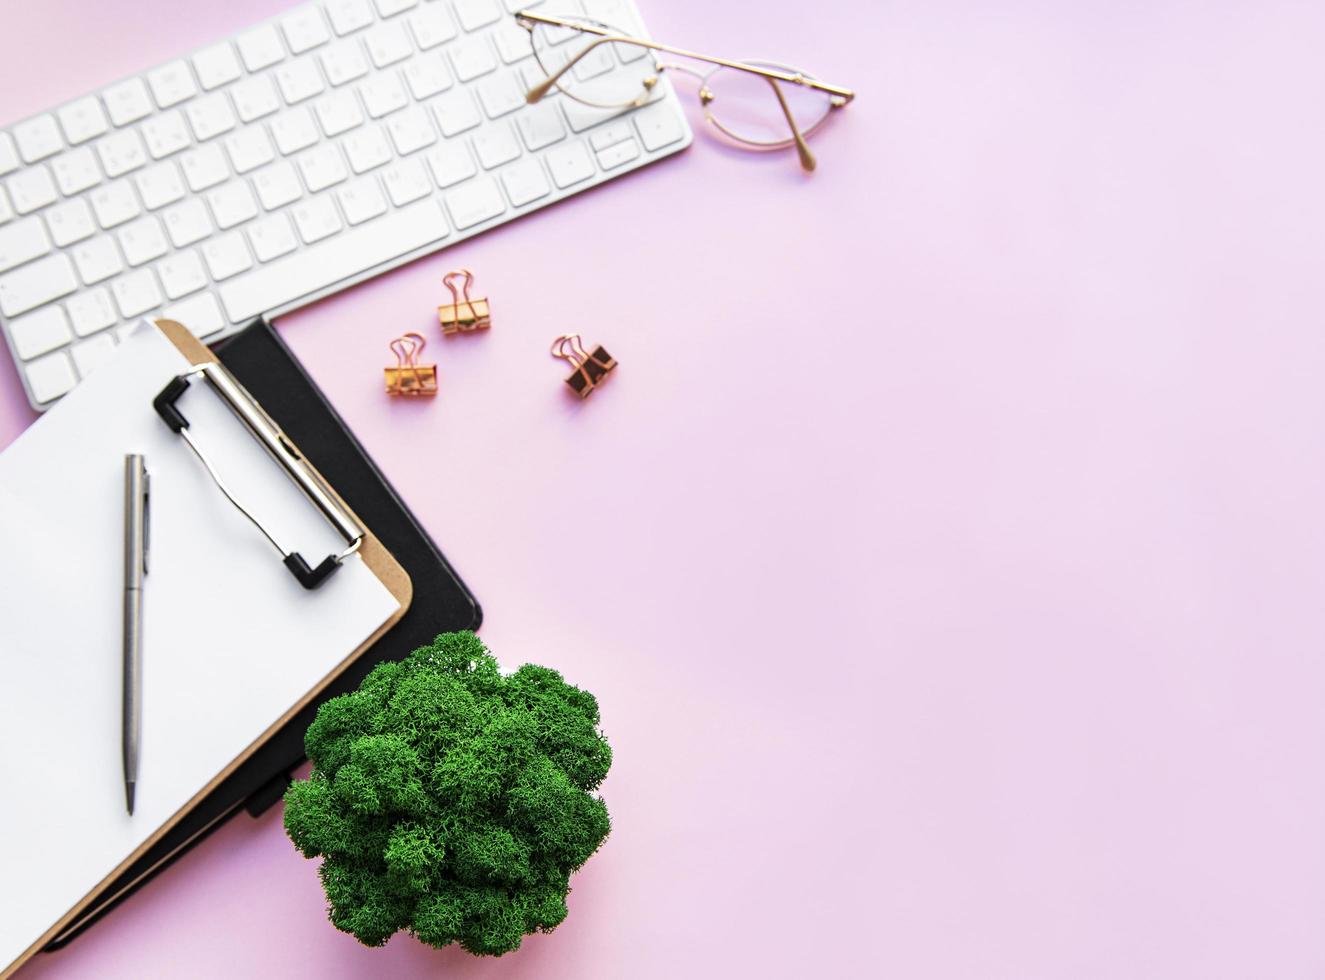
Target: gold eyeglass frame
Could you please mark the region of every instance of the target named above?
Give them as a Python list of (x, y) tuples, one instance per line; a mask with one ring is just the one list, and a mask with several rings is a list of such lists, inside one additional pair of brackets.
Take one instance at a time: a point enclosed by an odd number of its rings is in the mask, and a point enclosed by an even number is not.
[[(732, 61), (624, 34), (596, 21), (548, 16), (522, 9), (514, 15), (518, 25), (528, 31), (536, 59), (545, 70), (534, 39), (535, 28), (540, 25), (562, 28), (596, 36), (593, 40), (549, 77), (528, 91), (525, 99), (530, 105), (539, 102), (554, 86), (576, 101), (599, 108), (634, 108), (648, 102), (662, 72), (671, 69), (700, 78), (699, 98), (707, 121), (729, 138), (743, 146), (763, 150), (776, 150), (795, 145), (802, 168), (813, 172), (817, 162), (805, 138), (823, 125), (833, 112), (846, 106), (856, 97), (853, 90), (823, 82), (794, 70), (784, 71), (757, 63)], [(657, 74), (643, 80), (644, 92), (633, 101), (609, 105), (589, 101), (558, 85), (562, 76), (599, 45), (614, 43), (633, 45), (655, 52), (661, 52), (755, 75), (767, 79), (792, 134), (791, 138), (775, 142), (758, 142), (741, 137), (723, 125), (708, 108), (716, 96), (706, 85), (708, 76), (678, 64), (665, 64), (655, 56), (654, 63)], [(824, 92), (829, 96), (828, 111), (804, 131), (798, 124), (779, 86), (779, 82)]]

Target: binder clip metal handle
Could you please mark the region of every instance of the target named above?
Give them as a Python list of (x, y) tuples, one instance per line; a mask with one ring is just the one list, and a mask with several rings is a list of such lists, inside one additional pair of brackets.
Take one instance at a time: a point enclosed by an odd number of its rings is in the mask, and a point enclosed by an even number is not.
[[(170, 429), (180, 435), (198, 458), (223, 494), (263, 535), (283, 557), (283, 562), (304, 588), (315, 589), (336, 571), (345, 559), (359, 549), (366, 534), (365, 530), (334, 496), (329, 487), (296, 450), (284, 433), (229, 372), (218, 363), (209, 362), (171, 380), (153, 400), (153, 407)], [(180, 412), (177, 402), (195, 378), (203, 378), (299, 488), (348, 543), (340, 554), (330, 554), (314, 567), (300, 554), (283, 546), (272, 532), (235, 496), (191, 434), (188, 420)]]
[[(451, 293), (454, 302), (438, 306), (438, 317), (443, 333), (447, 335), (491, 327), (490, 305), (486, 298), (470, 299), (470, 289), (474, 278), (470, 270), (462, 269), (449, 272), (443, 277), (443, 283)], [(458, 290), (455, 281), (463, 276), (463, 288)]]
[(427, 343), (419, 333), (409, 332), (391, 341), (389, 348), (397, 357), (397, 366), (384, 368), (387, 395), (434, 396), (438, 389), (436, 364), (419, 364), (418, 358)]
[(616, 367), (618, 362), (599, 344), (591, 354), (585, 349), (579, 335), (561, 335), (553, 343), (550, 351), (552, 355), (569, 362), (575, 370), (566, 380), (566, 384), (581, 398), (586, 398), (602, 381), (605, 376)]

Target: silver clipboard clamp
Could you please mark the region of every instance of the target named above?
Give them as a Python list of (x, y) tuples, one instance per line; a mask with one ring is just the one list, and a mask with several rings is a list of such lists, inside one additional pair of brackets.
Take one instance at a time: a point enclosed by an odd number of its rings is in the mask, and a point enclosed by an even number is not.
[[(283, 562), (304, 588), (315, 589), (340, 567), (343, 561), (358, 550), (364, 538), (366, 531), (339, 502), (325, 482), (309, 465), (277, 425), (228, 371), (218, 363), (208, 362), (172, 379), (153, 401), (153, 407), (170, 428), (181, 436), (206, 469), (223, 494), (267, 539), (283, 557)], [(284, 547), (267, 527), (235, 497), (189, 432), (189, 424), (175, 404), (196, 378), (203, 378), (228, 407), (348, 543), (340, 554), (330, 554), (314, 568), (298, 553)]]

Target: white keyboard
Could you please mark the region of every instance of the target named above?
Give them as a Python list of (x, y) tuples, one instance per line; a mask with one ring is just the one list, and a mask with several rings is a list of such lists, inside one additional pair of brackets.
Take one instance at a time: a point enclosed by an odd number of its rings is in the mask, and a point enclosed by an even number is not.
[(191, 54), (0, 131), (0, 325), (34, 408), (46, 409), (91, 371), (135, 320), (144, 316), (176, 319), (210, 342), (259, 315), (282, 313), (684, 148), (692, 136), (674, 95), (664, 82), (652, 104), (625, 114), (592, 109), (559, 94), (527, 106), (524, 93), (544, 77), (512, 12), (538, 5), (556, 14), (585, 15), (642, 34), (643, 26), (631, 0), (318, 0)]

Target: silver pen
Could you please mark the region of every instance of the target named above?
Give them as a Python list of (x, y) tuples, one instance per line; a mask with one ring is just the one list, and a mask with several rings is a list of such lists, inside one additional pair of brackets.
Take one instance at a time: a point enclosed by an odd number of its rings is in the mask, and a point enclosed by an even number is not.
[(148, 566), (149, 526), (149, 479), (143, 455), (129, 453), (125, 458), (125, 515), (122, 749), (127, 811), (133, 815), (141, 742), (142, 696), (143, 585)]

